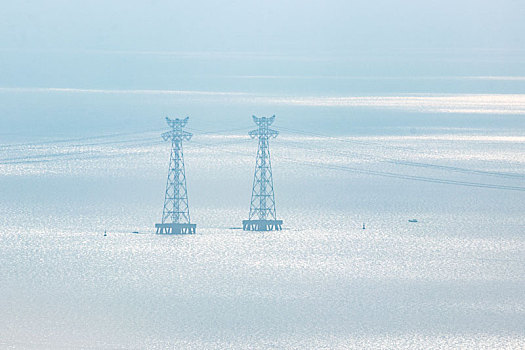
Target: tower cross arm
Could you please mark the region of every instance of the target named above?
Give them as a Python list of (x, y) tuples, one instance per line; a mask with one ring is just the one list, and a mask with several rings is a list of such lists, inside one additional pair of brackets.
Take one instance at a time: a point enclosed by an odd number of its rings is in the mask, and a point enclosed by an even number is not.
[(187, 141), (188, 141), (192, 138), (193, 134), (189, 132), (183, 131), (182, 134), (182, 138)]
[(272, 138), (276, 138), (278, 136), (279, 132), (275, 130), (272, 129), (268, 129), (267, 132), (268, 136)]
[(183, 140), (188, 141), (192, 138), (193, 134), (185, 131), (179, 130), (171, 130), (173, 131), (169, 131), (162, 134), (162, 137), (164, 141), (173, 140)]
[(166, 141), (172, 139), (172, 132), (166, 132), (161, 135), (164, 141)]
[(249, 135), (251, 139), (254, 139), (262, 136), (270, 138), (275, 138), (278, 136), (279, 132), (275, 130), (267, 128), (258, 128), (260, 129), (256, 129), (249, 132)]

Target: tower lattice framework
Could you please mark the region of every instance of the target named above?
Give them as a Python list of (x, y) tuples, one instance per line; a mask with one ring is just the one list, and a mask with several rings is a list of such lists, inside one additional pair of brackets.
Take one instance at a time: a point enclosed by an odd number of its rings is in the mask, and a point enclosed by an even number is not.
[(166, 118), (166, 122), (171, 128), (171, 130), (162, 134), (162, 138), (166, 141), (171, 141), (171, 149), (170, 160), (162, 217), (162, 223), (156, 225), (157, 233), (177, 234), (186, 233), (195, 233), (196, 225), (190, 223), (190, 217), (186, 182), (186, 178), (182, 142), (191, 140), (192, 134), (183, 130), (188, 121), (189, 117), (182, 119), (174, 119)]
[(275, 115), (269, 118), (264, 117), (260, 118), (254, 116), (252, 117), (258, 128), (249, 132), (251, 139), (258, 139), (258, 147), (250, 206), (249, 219), (243, 221), (243, 229), (248, 230), (263, 231), (282, 230), (282, 220), (277, 220), (276, 215), (276, 211), (274, 190), (269, 147), (269, 139), (277, 137), (278, 131), (268, 128), (275, 121)]

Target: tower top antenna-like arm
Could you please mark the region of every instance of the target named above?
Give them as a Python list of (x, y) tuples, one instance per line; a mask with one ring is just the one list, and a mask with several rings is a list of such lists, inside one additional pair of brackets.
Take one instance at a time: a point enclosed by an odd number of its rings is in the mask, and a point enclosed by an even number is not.
[(166, 121), (169, 126), (173, 128), (181, 128), (183, 127), (187, 124), (189, 117), (187, 117), (183, 119), (175, 118), (177, 119), (171, 119), (168, 117), (166, 117)]
[(275, 115), (272, 115), (274, 116), (268, 118), (264, 117), (256, 117), (254, 114), (252, 117), (254, 122), (259, 126), (266, 125), (264, 126), (268, 126), (270, 125), (274, 122), (275, 118)]
[(184, 140), (189, 141), (193, 134), (182, 130), (183, 127), (187, 124), (189, 117), (182, 119), (177, 118), (173, 119), (166, 117), (166, 121), (168, 125), (172, 128), (171, 130), (162, 134), (162, 137), (165, 141), (170, 140)]
[(259, 137), (264, 137), (273, 138), (277, 137), (278, 133), (278, 131), (269, 128), (269, 125), (271, 125), (275, 119), (275, 115), (272, 115), (274, 116), (268, 118), (264, 117), (258, 118), (260, 117), (252, 116), (254, 122), (258, 125), (258, 129), (253, 130), (249, 132), (250, 137), (253, 139)]

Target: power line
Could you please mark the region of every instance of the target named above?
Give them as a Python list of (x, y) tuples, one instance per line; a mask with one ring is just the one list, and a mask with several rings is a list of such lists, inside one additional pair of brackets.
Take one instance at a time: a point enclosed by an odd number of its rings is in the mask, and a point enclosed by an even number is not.
[[(404, 160), (388, 157), (381, 157), (343, 150), (329, 150), (323, 149), (322, 152), (345, 156), (349, 156), (360, 157), (364, 159), (393, 164), (416, 167), (433, 168), (441, 170), (473, 174), (491, 176), (522, 179), (525, 178), (524, 174), (511, 173), (492, 171), (473, 169), (451, 166), (439, 165), (428, 163), (417, 162)], [(292, 143), (296, 145), (290, 147), (306, 149), (313, 151), (319, 151), (319, 148), (307, 147), (309, 146), (303, 144), (297, 145), (298, 142), (289, 140), (284, 140), (285, 143)]]
[[(375, 157), (361, 153), (351, 152), (352, 155), (357, 156), (364, 156), (370, 159), (393, 164), (420, 167), (434, 168), (443, 170), (484, 175), (512, 178), (525, 178), (525, 174), (507, 173), (503, 172), (489, 171), (451, 166), (439, 165), (428, 163), (409, 161), (388, 157)], [(288, 128), (282, 128), (290, 132), (299, 134), (319, 136), (343, 142), (352, 143), (361, 143), (361, 142), (352, 140), (344, 139), (323, 135), (323, 134), (307, 132)], [(395, 146), (383, 146), (389, 148), (398, 148)], [(414, 148), (406, 148), (412, 150)], [(369, 143), (375, 145), (376, 143)]]
[[(325, 169), (337, 170), (379, 176), (409, 180), (473, 187), (520, 191), (525, 191), (525, 187), (482, 183), (412, 175), (356, 168), (355, 167), (308, 162), (280, 156), (278, 159), (296, 164)], [(0, 159), (0, 165), (21, 164), (31, 164), (48, 162), (53, 161), (115, 158), (123, 155), (105, 155), (101, 154), (83, 157), (78, 159), (78, 155), (88, 155), (94, 151), (79, 150), (70, 152), (16, 157), (11, 157)], [(523, 174), (515, 174), (495, 172), (464, 168), (408, 161), (385, 157), (376, 157), (363, 155), (369, 159), (400, 165), (423, 167), (452, 171), (510, 178), (524, 178)], [(161, 145), (162, 141), (153, 141), (157, 138), (148, 137), (140, 139), (96, 142), (89, 144), (69, 146), (74, 147), (109, 145), (125, 145), (117, 149), (126, 149), (146, 146)], [(209, 144), (194, 141), (192, 147), (200, 145), (205, 148), (213, 148), (218, 146), (244, 143), (250, 140), (246, 138), (238, 140)], [(141, 134), (146, 132), (134, 133), (106, 135), (87, 138), (51, 141), (46, 144), (62, 143), (74, 141), (93, 139), (102, 139), (120, 135)], [(302, 145), (289, 146), (294, 141), (286, 141), (289, 147), (293, 147), (297, 149), (315, 150), (319, 149)], [(329, 151), (324, 153), (364, 156), (354, 152)], [(206, 133), (215, 134), (248, 129), (246, 128), (238, 128)], [(220, 151), (250, 157), (247, 153), (223, 149)], [(42, 143), (33, 143), (28, 145), (42, 145)]]
[(229, 133), (237, 131), (243, 131), (251, 129), (252, 128), (244, 127), (242, 128), (226, 129), (215, 131), (207, 131), (199, 129), (191, 128), (186, 128), (189, 130), (198, 132), (201, 135), (209, 135), (218, 134)]
[(369, 145), (378, 146), (383, 148), (387, 148), (405, 150), (414, 150), (414, 148), (403, 146), (387, 146), (383, 144), (376, 142), (366, 141), (354, 140), (343, 138), (328, 135), (320, 133), (311, 132), (295, 129), (279, 126), (279, 128), (285, 131), (292, 133), (304, 135), (309, 136), (321, 137), (323, 138), (352, 144)]
[[(93, 150), (78, 150), (68, 152), (33, 155), (4, 158), (0, 159), (0, 165), (31, 164), (46, 163), (54, 161), (71, 160), (98, 159), (122, 157), (128, 155), (108, 155), (98, 154), (100, 155), (77, 158), (79, 156), (93, 153)], [(127, 144), (123, 147), (118, 147), (119, 150), (132, 149), (138, 147), (142, 147), (155, 146), (163, 144), (165, 143), (161, 141), (141, 142), (135, 142), (138, 140), (132, 140), (136, 143), (131, 144)], [(243, 139), (237, 140), (202, 145), (211, 146), (216, 146), (237, 144), (249, 142), (249, 139)], [(90, 144), (88, 146), (111, 145), (123, 143), (128, 143), (128, 141), (118, 141), (116, 142), (106, 142)], [(88, 145), (75, 145), (74, 147), (83, 147)], [(146, 141), (151, 139), (156, 140), (159, 138), (147, 138)], [(189, 147), (195, 147), (191, 143)], [(139, 139), (138, 141), (143, 141)]]
[(25, 143), (11, 144), (4, 144), (0, 145), (0, 149), (13, 148), (17, 148), (35, 146), (39, 146), (55, 144), (75, 142), (89, 140), (104, 139), (117, 137), (122, 136), (126, 136), (158, 132), (165, 129), (153, 129), (155, 130), (140, 131), (136, 132), (122, 133), (117, 133), (102, 135), (82, 137), (77, 138), (61, 139), (57, 139), (45, 141)]
[[(520, 191), (525, 191), (525, 187), (482, 183), (474, 182), (461, 181), (428, 177), (402, 174), (396, 173), (357, 168), (353, 167), (333, 165), (303, 161), (298, 161), (298, 160), (286, 157), (277, 157), (273, 156), (279, 160), (285, 161), (301, 165), (322, 169), (327, 169), (344, 171), (348, 172), (365, 174), (377, 176), (424, 182), (444, 184), (472, 187), (494, 189)], [(220, 152), (225, 152), (249, 157), (250, 155), (246, 153), (235, 151), (223, 150)], [(204, 144), (199, 144), (204, 147), (211, 147), (211, 146)]]

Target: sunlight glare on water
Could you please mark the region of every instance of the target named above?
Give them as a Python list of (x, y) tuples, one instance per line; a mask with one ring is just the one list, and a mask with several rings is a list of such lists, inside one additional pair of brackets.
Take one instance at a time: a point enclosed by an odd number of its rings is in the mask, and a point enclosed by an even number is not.
[[(235, 229), (246, 216), (255, 147), (247, 135), (196, 135), (185, 147), (192, 218), (198, 225), (197, 236), (160, 236), (152, 234), (154, 224), (159, 218), (169, 148), (148, 133), (138, 142), (70, 142), (40, 146), (19, 146), (2, 149), (3, 200), (0, 242), (1, 290), (0, 345), (30, 347), (161, 348), (165, 347), (202, 348), (416, 348), (518, 348), (523, 346), (525, 251), (522, 193), (515, 191), (474, 188), (405, 180), (332, 168), (336, 166), (349, 166), (361, 171), (379, 171), (449, 179), (523, 187), (523, 136), (513, 134), (491, 135), (459, 134), (326, 137), (283, 133), (271, 144), (278, 212), (285, 223), (284, 231), (259, 234)], [(418, 224), (407, 222), (416, 216)], [(43, 200), (30, 195), (38, 192)]]

